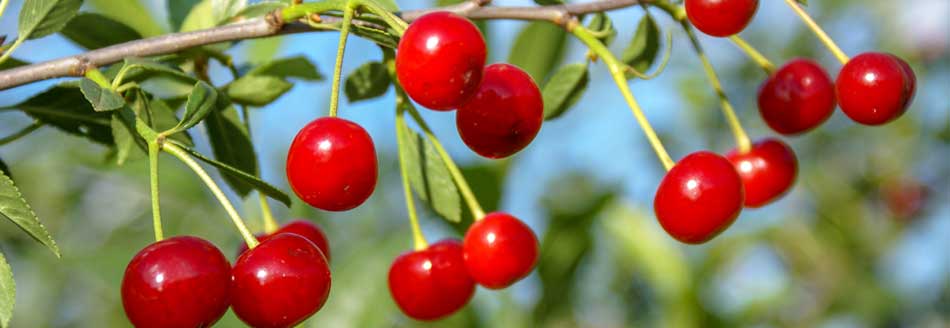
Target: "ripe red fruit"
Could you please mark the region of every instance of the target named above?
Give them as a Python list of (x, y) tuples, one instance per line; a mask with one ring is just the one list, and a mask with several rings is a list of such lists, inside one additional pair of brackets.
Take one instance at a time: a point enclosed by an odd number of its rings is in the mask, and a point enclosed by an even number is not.
[(469, 274), (478, 284), (490, 289), (500, 289), (505, 288), (528, 275), (535, 267), (539, 254), (537, 238), (529, 227), (512, 215), (501, 212), (493, 212), (472, 224), (465, 235), (463, 243), (463, 249), (465, 264)]
[(741, 211), (744, 197), (742, 182), (739, 175), (729, 161), (713, 152), (700, 151), (691, 154), (680, 161), (668, 172), (661, 182), (655, 195), (654, 210), (660, 224), (672, 237), (684, 243), (699, 244), (709, 241), (730, 226)]
[(389, 272), (389, 288), (395, 302), (406, 315), (418, 320), (435, 320), (450, 315), (465, 306), (474, 294), (476, 285), (466, 270), (462, 250), (462, 245), (459, 241), (449, 239), (430, 245), (427, 249), (403, 254), (394, 261)]
[(313, 121), (300, 130), (290, 147), (286, 167), (289, 183), (297, 195), (304, 201), (314, 207), (329, 211), (344, 211), (360, 206), (373, 192), (377, 182), (377, 159), (373, 142), (369, 134), (357, 124), (344, 119), (333, 117), (323, 117)]
[(754, 144), (748, 153), (739, 153), (737, 149), (729, 153), (726, 157), (734, 166), (742, 181), (745, 194), (744, 203), (746, 207), (761, 207), (779, 198), (791, 188), (797, 176), (797, 160), (793, 150), (783, 142), (776, 139), (768, 138)]
[[(283, 233), (293, 233), (301, 236), (312, 242), (318, 247), (329, 262), (331, 258), (328, 239), (322, 229), (317, 225), (309, 221), (297, 219), (290, 222), (284, 225), (276, 231), (270, 234), (259, 234), (255, 235), (258, 241), (263, 241), (275, 235)], [(241, 243), (238, 254), (239, 256), (248, 250), (246, 243)]]
[(475, 92), (482, 77), (482, 70), (486, 60), (486, 45), (481, 33), (475, 25), (463, 17), (449, 12), (434, 12), (420, 17), (411, 23), (399, 42), (395, 61), (398, 80), (408, 95), (419, 104), (431, 109), (444, 111), (454, 109), (460, 105)]
[(122, 300), (126, 315), (134, 326), (139, 328), (158, 327), (210, 327), (222, 317), (230, 303), (230, 265), (222, 253), (212, 244), (202, 239), (188, 236), (179, 236), (160, 241), (148, 246), (135, 255), (126, 268), (121, 287)]
[(281, 233), (273, 236), (262, 242), (255, 248), (243, 254), (236, 262), (232, 271), (232, 308), (237, 317), (252, 327), (292, 327), (307, 319), (321, 308), (329, 296), (331, 276), (326, 259), (316, 245), (303, 237), (292, 233)]
[(795, 135), (811, 130), (826, 121), (832, 114), (836, 105), (834, 85), (831, 79), (822, 67), (813, 61), (805, 59), (793, 59), (783, 66), (763, 83), (758, 92), (758, 104), (760, 113), (767, 124), (776, 132), (787, 135)]
[(688, 19), (699, 30), (711, 36), (722, 37), (729, 36), (740, 33), (751, 21), (758, 8), (758, 0), (685, 0), (685, 7)]
[(836, 82), (836, 88), (840, 105), (844, 113), (853, 120), (859, 123), (867, 125), (881, 125), (900, 117), (909, 107), (916, 89), (916, 79), (913, 72), (904, 61), (890, 54), (868, 52), (852, 58), (841, 70)]
[(541, 92), (531, 77), (518, 67), (507, 64), (493, 64), (485, 67), (485, 74), (476, 94), (458, 109), (456, 120), (459, 133), (466, 145), (478, 154), (488, 158), (505, 158), (527, 147), (540, 130), (543, 119), (543, 102)]

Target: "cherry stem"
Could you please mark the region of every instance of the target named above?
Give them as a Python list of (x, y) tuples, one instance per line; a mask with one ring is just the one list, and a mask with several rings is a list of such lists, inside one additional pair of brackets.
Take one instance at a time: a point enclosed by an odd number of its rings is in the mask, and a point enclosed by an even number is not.
[(405, 138), (407, 128), (404, 117), (404, 107), (407, 105), (406, 100), (403, 96), (397, 95), (396, 102), (397, 111), (396, 120), (396, 129), (398, 148), (398, 153), (403, 189), (405, 197), (407, 210), (413, 237), (414, 245), (416, 251), (427, 249), (428, 244), (421, 230), (416, 211), (408, 174), (408, 160), (403, 147), (402, 143)]
[(588, 46), (590, 50), (603, 60), (615, 82), (637, 121), (650, 143), (660, 161), (668, 172), (675, 164), (663, 146), (629, 88), (625, 74), (627, 65), (619, 62), (613, 54), (586, 28), (575, 19), (567, 24), (567, 29), (577, 38)]
[(0, 138), (0, 146), (7, 144), (25, 136), (44, 126), (46, 124), (40, 121), (36, 121), (28, 126), (6, 137)]
[(377, 16), (396, 32), (397, 36), (402, 36), (408, 27), (408, 23), (384, 8), (380, 7), (374, 0), (352, 0), (360, 7)]
[(702, 47), (691, 26), (685, 21), (681, 21), (681, 25), (686, 32), (697, 55), (701, 61), (705, 72), (720, 101), (720, 105), (734, 136), (740, 153), (747, 153), (751, 148), (751, 142), (747, 134), (743, 128), (734, 110), (732, 105), (722, 87), (722, 85), (710, 61), (706, 55)]
[(167, 143), (161, 148), (166, 152), (171, 154), (176, 157), (190, 168), (203, 181), (225, 210), (244, 239), (249, 249), (255, 248), (259, 243), (252, 233), (248, 229), (232, 204), (220, 188), (202, 167), (185, 152), (173, 143)]
[(332, 82), (329, 116), (332, 117), (337, 117), (340, 89), (342, 65), (350, 27), (354, 12), (354, 6), (348, 1), (344, 7), (342, 24), (334, 69), (333, 84)]
[(833, 40), (795, 0), (785, 0), (785, 1), (814, 33), (842, 64), (846, 64), (850, 59), (837, 45)]
[(159, 184), (158, 155), (161, 147), (157, 141), (148, 142), (149, 171), (151, 200), (153, 221), (153, 228), (156, 242), (163, 240), (163, 234), (162, 221), (160, 211)]
[(768, 60), (765, 56), (752, 46), (743, 39), (737, 35), (733, 35), (728, 38), (744, 52), (761, 68), (765, 71), (767, 75), (772, 75), (775, 71), (775, 67), (772, 62)]

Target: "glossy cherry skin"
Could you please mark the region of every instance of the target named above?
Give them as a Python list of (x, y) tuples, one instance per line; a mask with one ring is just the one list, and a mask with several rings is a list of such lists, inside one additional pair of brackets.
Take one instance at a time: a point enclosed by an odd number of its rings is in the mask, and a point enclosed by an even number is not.
[(712, 36), (721, 37), (731, 36), (740, 32), (750, 23), (758, 8), (758, 0), (686, 0), (685, 5), (687, 16), (690, 22), (698, 29), (704, 33)]
[(237, 260), (232, 271), (232, 308), (237, 317), (250, 326), (261, 328), (293, 327), (307, 319), (323, 306), (329, 295), (331, 283), (331, 275), (326, 259), (316, 245), (300, 235), (289, 233), (283, 233), (272, 236), (244, 254)]
[(539, 254), (539, 244), (535, 235), (529, 227), (521, 221), (509, 214), (501, 212), (493, 212), (472, 224), (466, 233), (463, 242), (463, 254), (467, 271), (476, 283), (490, 289), (502, 289), (509, 286), (528, 275), (536, 265)]
[(389, 287), (392, 297), (403, 313), (414, 319), (429, 321), (442, 318), (456, 312), (467, 304), (475, 293), (475, 283), (467, 272), (463, 258), (462, 244), (456, 240), (446, 239), (430, 245), (426, 249), (403, 254), (394, 260), (388, 275)]
[(836, 106), (836, 100), (834, 84), (823, 68), (813, 61), (805, 59), (796, 59), (789, 61), (763, 83), (758, 92), (758, 104), (760, 113), (764, 120), (772, 130), (785, 135), (795, 135), (806, 132), (818, 126), (827, 120), (833, 113)]
[(732, 164), (723, 157), (709, 151), (700, 151), (691, 154), (679, 161), (666, 175), (661, 182), (655, 195), (654, 210), (660, 224), (673, 238), (688, 244), (699, 244), (707, 242), (729, 227), (735, 220), (741, 211), (744, 199), (742, 181)]
[(140, 328), (189, 327), (210, 327), (222, 317), (230, 303), (230, 265), (222, 253), (212, 244), (202, 239), (188, 236), (180, 236), (170, 238), (151, 244), (135, 255), (126, 268), (121, 287), (122, 300), (126, 315), (133, 325)]
[(789, 190), (794, 183), (797, 175), (798, 167), (797, 160), (793, 150), (785, 143), (777, 139), (768, 138), (752, 144), (752, 149), (745, 153), (741, 153), (737, 150), (731, 151), (726, 157), (734, 166), (742, 180), (744, 192), (744, 206), (754, 208), (763, 206), (779, 198)]
[(449, 12), (435, 12), (419, 17), (411, 23), (399, 42), (395, 61), (397, 78), (408, 95), (419, 104), (430, 109), (445, 111), (456, 108), (474, 94), (482, 77), (482, 72), (486, 59), (486, 46), (482, 34), (474, 24), (463, 17)]
[(543, 102), (541, 92), (531, 77), (518, 67), (508, 64), (493, 64), (485, 67), (485, 74), (477, 92), (470, 100), (458, 108), (456, 119), (457, 127), (461, 138), (468, 147), (482, 156), (494, 159), (508, 157), (526, 147), (535, 137), (540, 130), (543, 119)]
[[(315, 244), (321, 251), (329, 263), (330, 259), (330, 251), (328, 239), (322, 229), (316, 224), (306, 220), (297, 219), (289, 222), (276, 231), (270, 234), (258, 234), (255, 236), (259, 241), (263, 241), (275, 235), (283, 233), (295, 233), (307, 239)], [(238, 254), (239, 256), (248, 250), (246, 243), (241, 243)]]
[(889, 54), (868, 52), (855, 57), (842, 67), (836, 82), (836, 88), (841, 109), (850, 118), (859, 123), (867, 125), (881, 125), (897, 119), (906, 111), (910, 104), (916, 88), (916, 82), (913, 72), (903, 60)]
[(323, 117), (313, 121), (300, 130), (290, 147), (286, 167), (289, 183), (299, 198), (314, 207), (329, 211), (345, 211), (361, 205), (374, 191), (378, 176), (378, 164), (373, 142), (369, 134), (360, 125), (344, 119), (332, 117)]

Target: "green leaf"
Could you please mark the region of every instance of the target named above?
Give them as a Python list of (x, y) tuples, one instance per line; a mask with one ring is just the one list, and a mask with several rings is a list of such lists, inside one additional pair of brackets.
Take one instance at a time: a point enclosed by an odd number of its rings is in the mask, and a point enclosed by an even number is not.
[(589, 30), (605, 35), (597, 37), (604, 45), (608, 46), (612, 43), (616, 36), (617, 32), (612, 22), (612, 21), (606, 13), (595, 13), (593, 17), (587, 26)]
[(237, 18), (247, 19), (266, 15), (277, 10), (287, 7), (289, 4), (278, 1), (262, 1), (247, 6), (237, 12), (231, 17), (230, 17), (225, 21), (231, 21)]
[(216, 22), (212, 12), (212, 4), (211, 0), (204, 0), (193, 7), (182, 23), (179, 32), (186, 32), (210, 28), (216, 26), (217, 20)]
[(558, 70), (544, 86), (542, 90), (545, 120), (557, 118), (573, 106), (581, 97), (585, 91), (589, 82), (588, 67), (587, 61), (563, 66)]
[(113, 136), (115, 141), (116, 153), (116, 164), (121, 166), (127, 161), (135, 148), (135, 138), (128, 126), (125, 125), (119, 115), (114, 115), (112, 118), (111, 125)]
[(211, 0), (212, 12), (212, 16), (216, 24), (217, 25), (222, 23), (242, 10), (247, 6), (247, 0)]
[(146, 8), (140, 0), (87, 0), (95, 8), (97, 12), (130, 26), (144, 36), (153, 36), (162, 34), (164, 29), (162, 27), (152, 14), (152, 11)]
[(0, 172), (1, 172), (9, 176), (12, 176), (9, 168), (5, 162), (4, 163), (2, 159), (0, 159)]
[(374, 2), (383, 8), (391, 12), (395, 12), (399, 11), (398, 3), (394, 0), (369, 0)]
[(166, 6), (168, 13), (168, 18), (173, 31), (178, 31), (182, 25), (189, 13), (201, 0), (166, 0)]
[(100, 87), (97, 83), (87, 78), (83, 78), (80, 82), (80, 89), (88, 102), (92, 105), (94, 110), (98, 112), (112, 111), (120, 108), (125, 105), (124, 99), (116, 92), (110, 89)]
[(230, 177), (233, 179), (237, 179), (249, 185), (268, 196), (279, 201), (289, 207), (291, 204), (291, 199), (287, 194), (277, 188), (258, 178), (246, 172), (226, 164), (207, 157), (194, 150), (183, 145), (177, 145), (183, 149), (194, 157), (217, 168), (226, 177)]
[(384, 95), (389, 88), (391, 82), (388, 70), (383, 63), (373, 61), (362, 65), (354, 71), (346, 78), (345, 85), (345, 92), (348, 98), (351, 103), (377, 97)]
[[(173, 110), (162, 99), (154, 98), (147, 104), (151, 114), (150, 126), (157, 131), (164, 131), (177, 127), (180, 121)], [(194, 145), (191, 137), (187, 131), (180, 131), (171, 135), (168, 137), (190, 147)]]
[(508, 62), (521, 68), (533, 77), (535, 81), (544, 81), (550, 72), (560, 60), (565, 50), (567, 34), (564, 29), (549, 22), (536, 21), (530, 23), (519, 33), (512, 48)]
[(639, 72), (644, 72), (652, 66), (658, 56), (660, 49), (660, 30), (658, 25), (649, 14), (643, 16), (640, 22), (632, 40), (628, 46), (624, 51), (621, 58), (623, 62), (631, 66)]
[(110, 114), (105, 112), (95, 112), (92, 107), (78, 87), (65, 83), (56, 86), (34, 96), (19, 104), (7, 107), (20, 110), (43, 123), (53, 126), (65, 132), (88, 138), (96, 142), (108, 145), (114, 144), (111, 133)]
[[(226, 102), (219, 98), (218, 108), (227, 108), (223, 110), (212, 110), (204, 122), (211, 146), (217, 160), (239, 171), (256, 173), (258, 168), (253, 145), (249, 135), (237, 115), (237, 111)], [(229, 172), (219, 167), (225, 180), (241, 197), (246, 197), (252, 188), (242, 179), (232, 176)]]
[(280, 78), (271, 76), (245, 75), (230, 83), (225, 89), (232, 101), (239, 104), (255, 106), (264, 106), (274, 101), (292, 88), (292, 84)]
[(563, 4), (564, 2), (564, 0), (534, 0), (535, 3), (539, 5), (556, 5)]
[(174, 133), (186, 130), (197, 124), (207, 116), (216, 106), (218, 95), (217, 89), (203, 81), (199, 81), (194, 87), (188, 98), (184, 115), (179, 123), (169, 131)]
[(197, 82), (197, 79), (185, 73), (179, 69), (150, 59), (132, 57), (124, 59), (123, 68), (128, 68), (129, 70), (123, 78), (123, 82), (134, 80), (140, 80), (150, 77), (149, 73), (157, 73), (165, 75), (181, 81), (185, 81), (189, 83), (193, 83)]
[(61, 34), (83, 48), (90, 49), (97, 49), (143, 38), (140, 33), (128, 26), (120, 22), (99, 14), (91, 13), (82, 13), (71, 20), (61, 32)]
[(18, 226), (36, 240), (49, 248), (57, 257), (62, 257), (59, 248), (46, 229), (39, 220), (16, 186), (13, 180), (4, 173), (0, 173), (0, 216), (9, 220)]
[(2, 63), (0, 63), (0, 70), (4, 70), (21, 66), (27, 65), (30, 63), (15, 58), (13, 57), (8, 57), (7, 60)]
[(461, 221), (462, 200), (458, 188), (455, 184), (447, 167), (432, 144), (426, 139), (409, 128), (402, 119), (396, 128), (401, 129), (400, 151), (407, 156), (407, 171), (410, 183), (417, 196), (438, 214), (450, 222), (456, 223)]
[(30, 39), (40, 38), (59, 31), (77, 14), (79, 9), (82, 4), (82, 0), (26, 0), (20, 12), (18, 28), (19, 38)]
[(2, 252), (0, 252), (0, 327), (7, 328), (12, 317), (15, 303), (16, 287), (11, 268)]
[(262, 64), (249, 71), (246, 75), (270, 76), (284, 79), (289, 78), (296, 78), (313, 81), (324, 79), (323, 75), (318, 71), (316, 66), (308, 59), (302, 56), (293, 57), (275, 60)]
[(797, 0), (797, 2), (804, 6), (807, 6), (808, 5), (807, 0)]

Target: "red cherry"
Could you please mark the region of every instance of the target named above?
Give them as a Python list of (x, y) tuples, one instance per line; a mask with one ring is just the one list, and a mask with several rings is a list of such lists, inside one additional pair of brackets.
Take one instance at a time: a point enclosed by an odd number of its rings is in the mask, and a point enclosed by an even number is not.
[(230, 265), (222, 253), (212, 244), (202, 239), (188, 236), (179, 236), (157, 242), (146, 247), (133, 257), (126, 269), (123, 279), (121, 289), (122, 300), (126, 315), (134, 326), (139, 328), (158, 327), (210, 327), (221, 318), (229, 306), (230, 288)]
[(262, 242), (255, 248), (243, 254), (236, 262), (232, 271), (232, 309), (241, 320), (252, 327), (292, 327), (302, 322), (318, 311), (323, 306), (329, 295), (331, 280), (331, 275), (326, 259), (316, 245), (300, 235), (289, 233), (281, 233), (273, 236)]
[(427, 249), (403, 254), (394, 261), (389, 272), (389, 288), (394, 300), (402, 311), (408, 316), (418, 320), (436, 320), (454, 313), (466, 305), (475, 292), (475, 284), (466, 270), (462, 250), (462, 245), (459, 241), (449, 239), (430, 245)]
[(540, 130), (543, 119), (543, 102), (541, 92), (531, 77), (518, 67), (507, 64), (493, 64), (485, 67), (485, 74), (477, 92), (470, 100), (459, 107), (456, 118), (458, 131), (465, 144), (475, 152), (487, 158), (505, 158), (526, 147), (535, 137)]
[(750, 23), (758, 8), (758, 0), (685, 0), (685, 7), (688, 19), (696, 28), (708, 35), (719, 37), (731, 36), (740, 32)]
[(850, 118), (859, 123), (867, 125), (881, 125), (900, 117), (907, 109), (911, 102), (916, 88), (916, 82), (913, 72), (902, 60), (889, 54), (868, 52), (853, 58), (841, 69), (836, 84), (839, 102), (843, 112)]
[(797, 160), (793, 150), (783, 142), (776, 139), (768, 138), (754, 144), (748, 153), (739, 153), (737, 149), (729, 153), (726, 157), (734, 166), (742, 181), (745, 194), (744, 203), (746, 207), (761, 207), (779, 198), (790, 189), (796, 178), (797, 172)]
[[(270, 234), (259, 234), (255, 235), (258, 241), (263, 241), (275, 235), (282, 233), (295, 233), (307, 239), (315, 244), (321, 251), (327, 259), (328, 263), (330, 260), (330, 252), (328, 239), (322, 229), (317, 225), (309, 221), (297, 219), (299, 220), (294, 220), (284, 225), (278, 230)], [(239, 256), (248, 250), (246, 243), (241, 243), (238, 254)]]
[(680, 161), (668, 172), (659, 185), (654, 202), (654, 210), (660, 224), (672, 237), (684, 243), (699, 244), (709, 241), (730, 226), (740, 213), (744, 199), (742, 182), (739, 175), (729, 161), (713, 152), (700, 151), (691, 154)]
[(821, 66), (813, 61), (805, 59), (794, 59), (783, 66), (763, 83), (758, 92), (758, 100), (759, 110), (765, 122), (776, 132), (787, 135), (795, 135), (811, 130), (826, 121), (832, 114), (836, 105), (834, 85), (831, 79)]
[(299, 197), (311, 206), (328, 211), (344, 211), (360, 206), (373, 192), (377, 182), (377, 160), (373, 142), (369, 134), (357, 124), (344, 119), (332, 117), (323, 117), (313, 121), (300, 130), (289, 149), (286, 168), (289, 182), (292, 188)]
[(482, 70), (486, 60), (486, 45), (481, 33), (475, 25), (463, 17), (449, 12), (435, 12), (421, 16), (411, 23), (399, 42), (395, 61), (398, 80), (409, 96), (421, 105), (431, 109), (443, 111), (450, 110), (459, 106), (475, 92), (482, 77)]
[(528, 275), (536, 265), (539, 254), (537, 238), (529, 227), (512, 215), (501, 212), (493, 212), (472, 224), (465, 235), (463, 243), (463, 249), (466, 268), (473, 279), (479, 284), (490, 289), (500, 289), (505, 288)]

